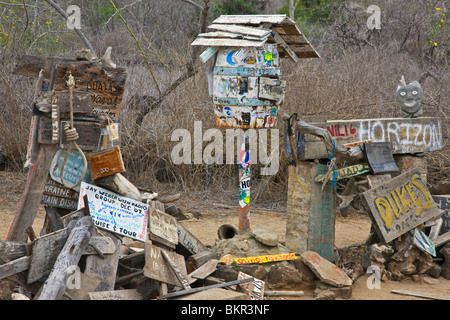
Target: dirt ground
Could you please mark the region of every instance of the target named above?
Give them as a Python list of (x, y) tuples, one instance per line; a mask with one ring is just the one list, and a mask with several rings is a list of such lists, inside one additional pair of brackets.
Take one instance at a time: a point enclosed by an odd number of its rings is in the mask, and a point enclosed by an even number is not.
[[(180, 222), (205, 245), (214, 245), (217, 238), (217, 229), (224, 224), (230, 224), (236, 226), (238, 222), (237, 208), (229, 205), (216, 205), (212, 207), (206, 203), (194, 203), (188, 200), (184, 200), (176, 203), (184, 212), (191, 212), (193, 218)], [(410, 280), (381, 282), (380, 289), (368, 289), (367, 278), (371, 275), (367, 274), (357, 279), (352, 288), (352, 300), (424, 300), (417, 297), (394, 294), (391, 290), (406, 290), (450, 296), (450, 281), (441, 277), (433, 284), (417, 283)], [(16, 213), (26, 181), (26, 174), (0, 171), (0, 240), (6, 240), (12, 222)], [(345, 217), (337, 216), (335, 230), (335, 245), (339, 248), (349, 245), (363, 242), (369, 234), (371, 223), (368, 217), (361, 215), (355, 214)], [(276, 232), (279, 236), (280, 241), (284, 242), (286, 223), (286, 212), (258, 210), (252, 209), (250, 218), (251, 227), (262, 227)], [(41, 206), (33, 225), (33, 229), (38, 235), (43, 225), (45, 213)], [(296, 288), (305, 291), (305, 296), (297, 299), (302, 300), (313, 299), (311, 290), (307, 288)]]

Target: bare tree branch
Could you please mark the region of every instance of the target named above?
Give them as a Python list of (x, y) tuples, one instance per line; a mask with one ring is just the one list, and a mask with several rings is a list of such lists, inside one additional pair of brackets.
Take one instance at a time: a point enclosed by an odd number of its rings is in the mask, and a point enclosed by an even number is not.
[[(54, 1), (50, 0), (44, 0), (49, 4), (62, 16), (66, 19), (66, 20), (70, 18), (66, 12), (57, 4)], [(74, 28), (75, 31), (79, 36), (83, 42), (89, 49), (95, 55), (96, 55), (95, 51), (88, 40), (84, 34), (80, 29)]]

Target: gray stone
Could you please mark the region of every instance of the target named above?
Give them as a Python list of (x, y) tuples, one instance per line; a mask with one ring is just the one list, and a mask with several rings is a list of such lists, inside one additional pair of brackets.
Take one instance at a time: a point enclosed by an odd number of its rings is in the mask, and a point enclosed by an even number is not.
[(336, 298), (336, 296), (334, 292), (330, 290), (315, 289), (313, 297), (314, 295), (315, 300), (335, 300)]
[(302, 283), (302, 276), (295, 268), (291, 267), (287, 264), (277, 263), (270, 268), (267, 274), (267, 278), (266, 283), (271, 289), (280, 288), (291, 288)]
[(277, 246), (279, 241), (279, 235), (274, 232), (270, 230), (262, 228), (256, 228), (251, 230), (251, 235), (258, 241), (265, 245), (270, 246)]

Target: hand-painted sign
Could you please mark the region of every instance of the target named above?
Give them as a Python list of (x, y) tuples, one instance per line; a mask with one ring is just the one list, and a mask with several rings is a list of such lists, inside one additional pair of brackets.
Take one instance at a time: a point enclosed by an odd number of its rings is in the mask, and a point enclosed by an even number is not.
[(377, 228), (379, 236), (387, 243), (428, 220), (440, 216), (443, 212), (435, 204), (430, 193), (425, 184), (421, 179), (420, 171), (415, 168), (398, 176), (375, 188), (367, 191), (362, 194), (368, 208)]
[[(64, 182), (69, 186), (73, 186), (82, 178), (84, 182), (88, 183), (92, 182), (89, 167), (88, 167), (84, 176), (85, 177), (81, 177), (83, 171), (86, 164), (84, 163), (82, 155), (78, 151), (74, 150), (70, 152), (70, 153), (66, 161), (63, 172)], [(61, 168), (65, 157), (68, 151), (64, 149), (59, 149), (56, 153), (52, 161), (50, 169), (50, 175), (52, 179), (62, 184), (61, 177)], [(77, 191), (81, 190), (79, 185), (73, 189)]]
[(175, 218), (156, 209), (152, 207), (149, 207), (149, 231), (153, 234), (166, 240), (174, 244), (178, 244), (178, 229)]
[(67, 188), (61, 184), (55, 181), (49, 177), (46, 182), (44, 189), (43, 196), (41, 203), (47, 205), (60, 208), (68, 209), (73, 211), (77, 209), (78, 196), (78, 192), (72, 189)]
[[(254, 278), (252, 279), (254, 280), (249, 282), (243, 283), (238, 285), (238, 289), (239, 291), (243, 291), (250, 299), (251, 300), (263, 300), (264, 296), (264, 290), (265, 282), (261, 280)], [(253, 277), (241, 271), (239, 271), (237, 280), (248, 279)]]
[(296, 253), (289, 253), (287, 254), (283, 254), (269, 255), (250, 257), (235, 258), (234, 261), (238, 264), (245, 264), (260, 263), (264, 263), (280, 261), (289, 260), (295, 260), (299, 258), (294, 254)]
[[(366, 163), (362, 164), (358, 164), (336, 170), (337, 175), (336, 176), (336, 180), (340, 180), (346, 178), (359, 175), (370, 172), (371, 171), (369, 165)], [(314, 180), (314, 181), (318, 182), (322, 182), (327, 174), (318, 174)], [(329, 175), (329, 180), (333, 179), (332, 175)]]
[(78, 209), (84, 208), (84, 195), (87, 195), (89, 206), (89, 210), (96, 226), (131, 238), (145, 242), (147, 233), (148, 221), (148, 205), (129, 198), (124, 197), (105, 189), (83, 182), (81, 182), (80, 193), (78, 204)]
[[(441, 122), (439, 118), (423, 117), (419, 118), (392, 118), (372, 119), (350, 120), (336, 120), (324, 122), (311, 122), (310, 124), (327, 130), (335, 141), (338, 146), (359, 141), (370, 140), (374, 142), (391, 142), (392, 154), (412, 154), (422, 152), (429, 152), (442, 149), (443, 145)], [(328, 158), (324, 142), (318, 137), (308, 134), (299, 134), (298, 149), (299, 158), (303, 160), (318, 159), (326, 159)]]

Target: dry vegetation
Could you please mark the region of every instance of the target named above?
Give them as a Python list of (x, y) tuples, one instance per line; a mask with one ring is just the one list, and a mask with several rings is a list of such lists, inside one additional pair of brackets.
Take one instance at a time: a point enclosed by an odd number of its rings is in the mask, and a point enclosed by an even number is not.
[[(407, 81), (421, 80), (424, 91), (423, 105), (425, 116), (441, 117), (445, 149), (429, 155), (429, 183), (450, 179), (450, 151), (449, 136), (450, 99), (448, 59), (450, 47), (446, 1), (419, 0), (375, 1), (323, 1), (321, 6), (314, 6), (315, 1), (303, 1), (312, 5), (304, 15), (297, 14), (300, 27), (323, 58), (304, 60), (295, 65), (290, 61), (283, 61), (282, 70), (288, 85), (283, 110), (289, 113), (296, 112), (302, 116), (311, 115), (337, 119), (388, 117), (401, 117), (394, 93), (400, 77), (404, 75)], [(189, 45), (202, 27), (202, 10), (184, 0), (114, 1), (141, 45), (154, 76), (154, 79), (135, 41), (109, 1), (58, 1), (63, 10), (70, 4), (77, 4), (81, 9), (83, 31), (99, 56), (109, 46), (113, 46), (113, 62), (127, 68), (128, 77), (121, 115), (121, 142), (128, 178), (137, 185), (156, 190), (177, 189), (199, 198), (234, 202), (237, 196), (237, 165), (174, 165), (169, 154), (176, 143), (170, 141), (171, 133), (178, 128), (193, 130), (194, 121), (201, 120), (204, 130), (215, 126), (205, 73), (207, 66), (193, 59), (192, 49)], [(0, 94), (0, 158), (7, 170), (22, 170), (31, 118), (34, 80), (12, 75), (14, 66), (23, 54), (72, 57), (74, 52), (85, 46), (74, 33), (65, 29), (65, 22), (44, 0), (34, 1), (0, 3)], [(276, 176), (256, 176), (252, 188), (252, 202), (269, 207), (284, 206), (286, 191), (286, 166), (289, 161), (281, 149), (280, 170)], [(381, 30), (369, 30), (366, 25), (368, 15), (364, 10), (371, 4), (379, 5), (382, 13)], [(258, 1), (251, 13), (280, 13), (282, 3), (276, 8), (270, 7), (270, 1)], [(200, 6), (209, 6), (207, 22), (211, 22), (216, 16), (217, 1), (197, 0)], [(188, 74), (187, 78), (155, 106), (155, 101), (181, 76)], [(321, 18), (313, 20), (311, 12), (323, 12)], [(280, 122), (280, 135), (284, 130), (284, 124)]]

